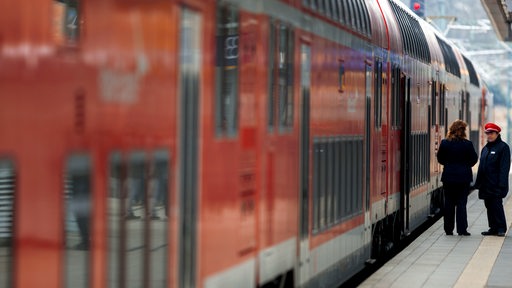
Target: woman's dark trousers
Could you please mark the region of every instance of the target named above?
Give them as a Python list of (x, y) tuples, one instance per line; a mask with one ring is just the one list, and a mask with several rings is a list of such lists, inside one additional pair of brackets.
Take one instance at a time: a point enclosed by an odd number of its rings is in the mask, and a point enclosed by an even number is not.
[(467, 232), (468, 223), (467, 220), (467, 212), (466, 208), (469, 191), (469, 183), (465, 183), (461, 184), (457, 183), (443, 183), (445, 203), (444, 210), (444, 229), (447, 234), (452, 234), (454, 228), (455, 220), (456, 218), (456, 229), (459, 234)]

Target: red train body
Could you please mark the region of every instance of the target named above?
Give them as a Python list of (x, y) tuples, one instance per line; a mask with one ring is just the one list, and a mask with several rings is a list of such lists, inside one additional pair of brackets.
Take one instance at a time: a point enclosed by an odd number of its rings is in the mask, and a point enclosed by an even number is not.
[(434, 156), (449, 123), (458, 118), (468, 122), (470, 140), (481, 145), (480, 127), (490, 116), (492, 101), (471, 62), (432, 28), (394, 0), (364, 0), (212, 1), (186, 0), (120, 1), (39, 0), (35, 2), (5, 0), (0, 3), (0, 265), (1, 287), (278, 287), (335, 287), (362, 269), (367, 261), (381, 256), (440, 209), (440, 167)]

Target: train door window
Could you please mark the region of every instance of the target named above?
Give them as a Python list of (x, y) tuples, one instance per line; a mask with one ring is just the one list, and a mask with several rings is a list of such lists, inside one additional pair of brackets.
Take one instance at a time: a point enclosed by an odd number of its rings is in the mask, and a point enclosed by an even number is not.
[(446, 86), (445, 84), (441, 84), (440, 89), (439, 108), (439, 124), (442, 126), (446, 125), (445, 124), (445, 104), (446, 90)]
[(238, 109), (239, 101), (238, 96), (239, 60), (239, 12), (233, 5), (218, 4), (217, 13), (217, 26), (216, 39), (217, 43), (216, 64), (216, 101), (215, 114), (216, 132), (217, 136), (232, 136), (236, 135), (238, 124)]
[(432, 114), (431, 118), (432, 126), (436, 124), (437, 122), (437, 98), (438, 94), (437, 87), (437, 81), (432, 81), (431, 90), (431, 108)]
[(392, 103), (391, 107), (392, 111), (392, 126), (396, 128), (400, 127), (401, 107), (401, 81), (400, 77), (401, 77), (400, 67), (397, 65), (395, 65), (392, 71), (392, 92), (391, 99)]
[(65, 245), (66, 249), (65, 253), (64, 266), (66, 270), (64, 287), (89, 287), (90, 263), (90, 251), (89, 253), (91, 234), (91, 196), (92, 192), (91, 173), (91, 161), (89, 155), (85, 154), (73, 154), (67, 159), (64, 176), (64, 195), (65, 211), (64, 225)]
[(466, 122), (467, 122), (469, 127), (471, 128), (471, 113), (470, 109), (471, 107), (470, 98), (471, 100), (470, 94), (468, 91), (465, 91), (465, 108)]
[(80, 38), (81, 22), (80, 0), (54, 0), (52, 8), (53, 10), (53, 24), (52, 22), (54, 40), (57, 44), (62, 45), (76, 44)]
[(286, 25), (274, 20), (271, 22), (270, 41), (270, 68), (269, 79), (270, 86), (268, 115), (269, 119), (269, 130), (273, 131), (274, 127), (278, 125), (280, 133), (290, 131), (293, 126), (293, 51), (294, 35), (292, 30)]
[(379, 59), (375, 61), (374, 74), (374, 101), (375, 99), (374, 111), (375, 121), (374, 119), (375, 126), (376, 128), (380, 128), (382, 124), (382, 72), (383, 68), (382, 67), (382, 63)]
[(168, 279), (168, 225), (167, 216), (169, 181), (169, 153), (165, 150), (158, 150), (151, 153), (140, 151), (131, 152), (127, 157), (127, 164), (119, 151), (112, 153), (109, 162), (109, 174), (108, 181), (109, 191), (107, 196), (108, 234), (108, 270), (108, 287), (167, 287)]
[(14, 165), (11, 160), (4, 158), (0, 158), (0, 276), (0, 287), (13, 287), (12, 277), (13, 275), (13, 244), (14, 232), (13, 230), (15, 213), (14, 212), (14, 207), (16, 183), (16, 173)]

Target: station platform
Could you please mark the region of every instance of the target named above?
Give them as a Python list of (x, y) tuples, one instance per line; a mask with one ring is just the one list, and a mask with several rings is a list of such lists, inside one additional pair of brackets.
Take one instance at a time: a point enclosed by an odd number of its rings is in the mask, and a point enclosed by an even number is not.
[(488, 230), (486, 210), (483, 200), (478, 199), (478, 191), (474, 191), (469, 196), (467, 205), (468, 215), (468, 231), (473, 235), (467, 236), (458, 236), (455, 230), (453, 236), (446, 236), (443, 227), (443, 217), (439, 220), (402, 251), (394, 257), (357, 287), (391, 287), (395, 288), (404, 287), (433, 287), (437, 288), (448, 287), (512, 287), (512, 233), (510, 232), (512, 219), (512, 199), (510, 191), (504, 201), (504, 205), (507, 222), (509, 228), (505, 237), (491, 236), (482, 236), (480, 232)]

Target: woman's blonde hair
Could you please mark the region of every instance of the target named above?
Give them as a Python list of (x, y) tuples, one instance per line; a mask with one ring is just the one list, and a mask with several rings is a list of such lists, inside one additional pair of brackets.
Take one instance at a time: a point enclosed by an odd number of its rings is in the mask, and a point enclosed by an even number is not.
[(453, 122), (449, 128), (449, 130), (446, 137), (449, 141), (466, 139), (466, 131), (467, 123), (463, 121), (458, 119)]

